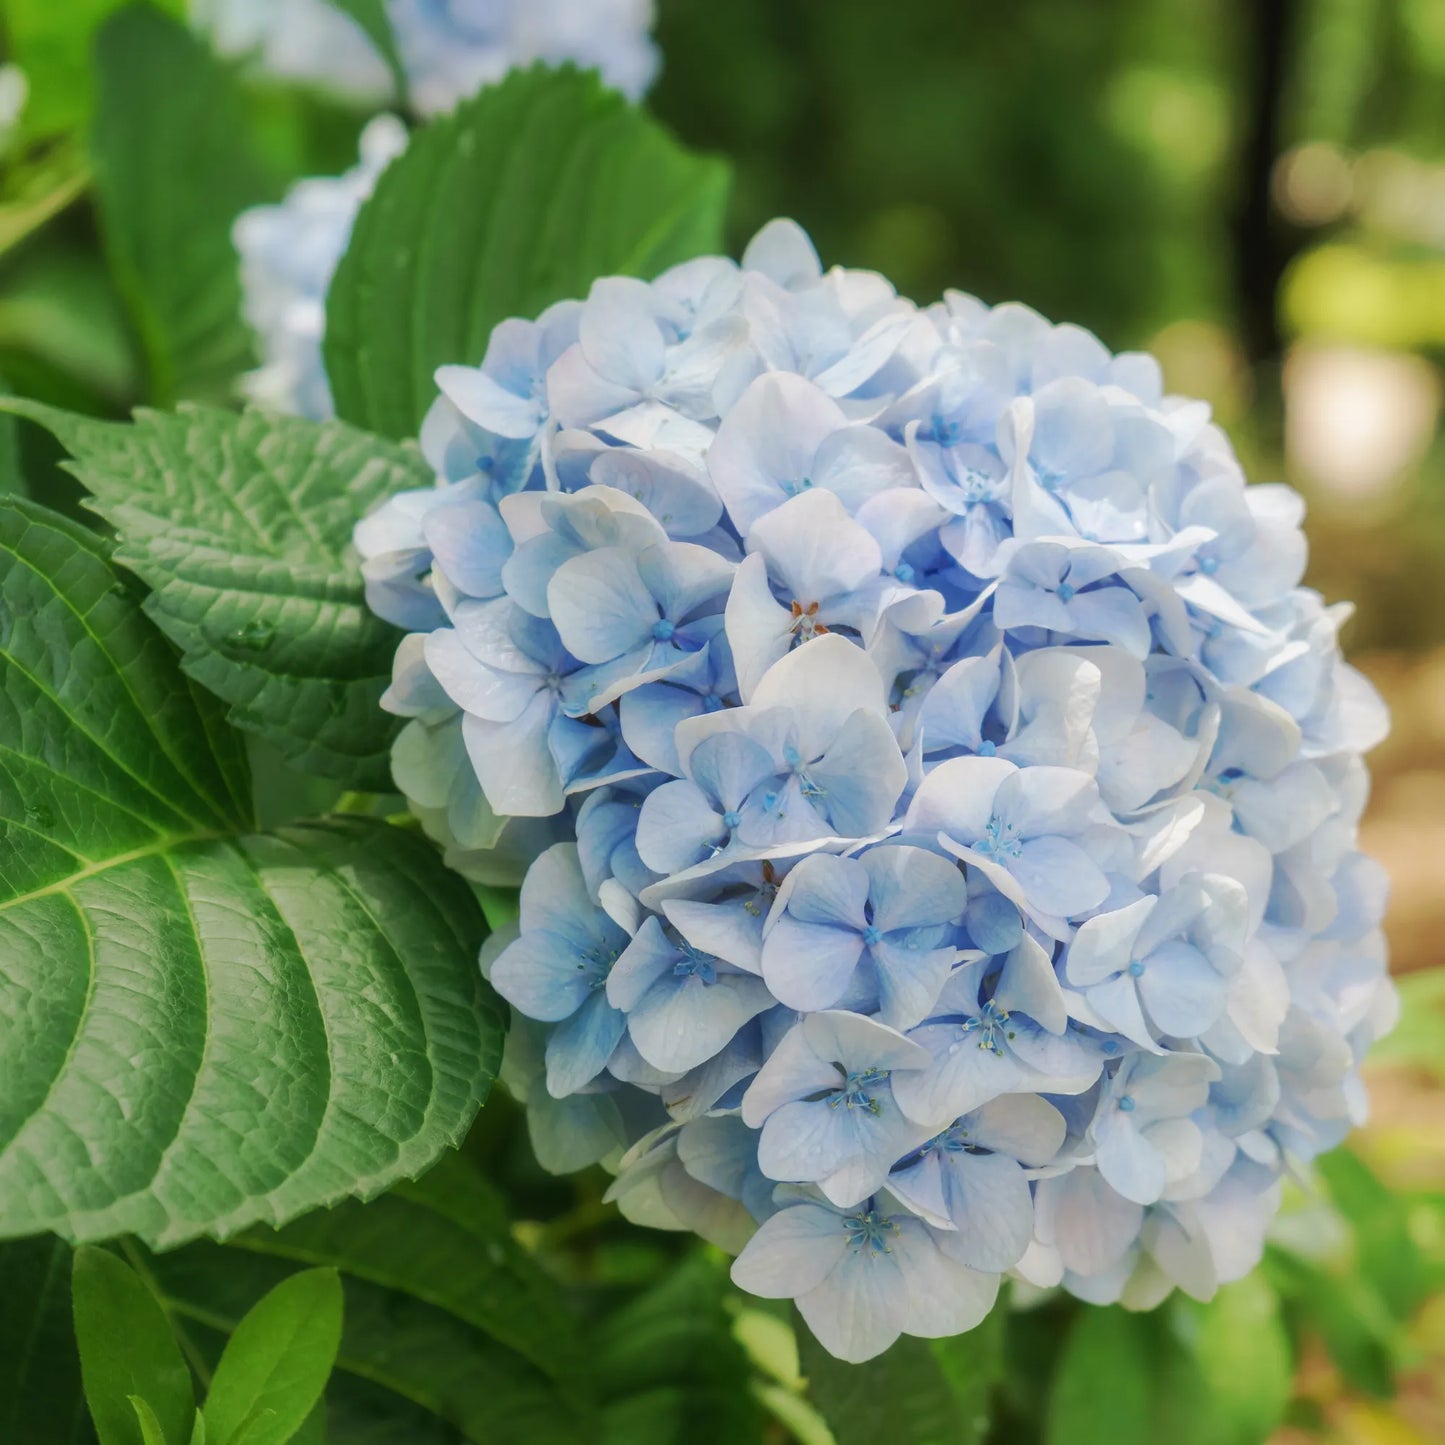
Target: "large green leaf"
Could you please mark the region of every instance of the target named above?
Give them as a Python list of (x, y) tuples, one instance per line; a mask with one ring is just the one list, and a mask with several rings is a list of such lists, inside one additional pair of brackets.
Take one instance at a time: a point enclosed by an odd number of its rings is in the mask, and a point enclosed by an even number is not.
[(37, 1440), (49, 1445), (95, 1445), (95, 1437), (83, 1395), (74, 1338), (70, 1292), (71, 1251), (63, 1242), (49, 1235), (0, 1244), (0, 1274), (6, 1299), (0, 1310), (0, 1441)]
[(0, 1098), (0, 1237), (52, 1230), (77, 1241), (133, 1233), (159, 1245), (288, 1217), (350, 1195), (371, 1195), (426, 1168), (471, 1122), (498, 1064), (501, 1019), (474, 966), (484, 928), (473, 897), (417, 835), (367, 818), (334, 819), (261, 834), (248, 832), (247, 780), (240, 740), (183, 672), (93, 535), (25, 501), (0, 501), (0, 1006), (0, 1052), (7, 1084)]
[(389, 167), (360, 213), (327, 297), (326, 365), (339, 416), (394, 438), (414, 435), (436, 392), (432, 377), (439, 364), (480, 362), (492, 327), (508, 316), (533, 316), (558, 298), (585, 295), (595, 277), (616, 273), (651, 276), (667, 266), (719, 248), (729, 175), (722, 162), (688, 153), (644, 113), (602, 87), (594, 74), (536, 68), (511, 75), (414, 135), (405, 154)]
[(343, 425), (185, 406), (176, 414), (141, 411), (133, 424), (100, 422), (18, 399), (5, 405), (53, 431), (75, 458), (72, 469), (93, 495), (95, 507), (122, 535), (118, 558), (153, 589), (147, 611), (182, 651), (185, 671), (229, 704), (231, 721), (262, 736), (296, 769), (331, 776), (354, 788), (375, 791), (389, 788), (389, 749), (398, 722), (378, 708), (400, 634), (367, 609), (350, 538), (354, 523), (377, 499), (404, 488), (427, 485), (432, 477), (418, 453)]
[(462, 1159), (454, 1156), (418, 1182), (363, 1206), (354, 1202), (307, 1216), (279, 1230), (252, 1229), (223, 1244), (199, 1243), (149, 1260), (150, 1275), (190, 1343), (203, 1355), (213, 1354), (256, 1298), (298, 1266), (334, 1266), (341, 1274), (345, 1293), (344, 1334), (327, 1396), (330, 1445), (360, 1445), (364, 1442), (520, 1442), (549, 1445), (596, 1438), (590, 1361), (560, 1292), (512, 1238), (500, 1196)]
[(237, 376), (252, 363), (251, 338), (241, 318), (238, 262), (230, 238), (231, 223), (244, 208), (275, 198), (280, 188), (252, 152), (243, 102), (232, 74), (182, 23), (143, 5), (126, 9), (106, 22), (96, 40), (97, 100), (91, 143), (95, 190), (106, 248), (148, 365), (150, 400), (165, 406), (181, 398), (221, 400), (231, 397)]
[(829, 1425), (839, 1445), (867, 1445), (886, 1439), (893, 1445), (978, 1445), (987, 1438), (992, 1418), (992, 1398), (1000, 1373), (1006, 1306), (1000, 1305), (974, 1330), (953, 1338), (926, 1340), (903, 1335), (881, 1355), (863, 1364), (849, 1364), (831, 1357), (799, 1320), (798, 1336), (801, 1365), (809, 1383), (809, 1397)]

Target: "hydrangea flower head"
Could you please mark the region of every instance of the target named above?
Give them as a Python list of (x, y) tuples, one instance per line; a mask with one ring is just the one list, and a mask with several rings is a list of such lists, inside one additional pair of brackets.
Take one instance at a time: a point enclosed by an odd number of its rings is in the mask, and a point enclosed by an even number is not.
[(455, 866), (489, 882), (524, 876), (519, 932), (488, 945), (490, 978), (517, 1013), (508, 1062), (542, 1157), (568, 1167), (603, 1159), (629, 1219), (697, 1233), (737, 1254), (733, 1279), (759, 1296), (793, 1297), (823, 1344), (846, 1360), (868, 1359), (903, 1332), (935, 1337), (977, 1324), (1005, 1275), (1144, 1308), (1177, 1287), (1202, 1298), (1256, 1264), (1284, 1170), (1337, 1143), (1364, 1111), (1357, 1064), (1393, 1016), (1381, 931), (1383, 876), (1354, 846), (1367, 784), (1361, 757), (1386, 731), (1384, 708), (1337, 647), (1344, 614), (1302, 586), (1301, 506), (1282, 486), (1249, 485), (1204, 405), (1164, 396), (1156, 365), (1013, 304), (991, 308), (958, 293), (919, 309), (873, 273), (825, 269), (796, 225), (774, 221), (735, 263), (707, 257), (647, 282), (609, 277), (582, 299), (498, 328), (480, 366), (445, 366), (421, 440), (437, 485), (391, 499), (356, 529), (371, 605), (407, 629), (384, 706), (408, 720), (395, 747), (395, 778)]

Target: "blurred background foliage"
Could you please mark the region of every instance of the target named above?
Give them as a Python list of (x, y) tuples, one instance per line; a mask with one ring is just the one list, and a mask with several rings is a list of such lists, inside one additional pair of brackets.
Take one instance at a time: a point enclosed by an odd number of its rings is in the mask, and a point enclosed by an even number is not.
[[(959, 1389), (981, 1358), (1001, 1378), (999, 1440), (1251, 1442), (1422, 1445), (1445, 1439), (1445, 972), (1437, 949), (1445, 905), (1445, 449), (1440, 426), (1445, 335), (1445, 0), (727, 0), (659, 0), (663, 73), (649, 104), (690, 144), (727, 154), (737, 167), (731, 226), (735, 245), (773, 214), (792, 214), (812, 232), (826, 261), (876, 267), (921, 302), (952, 286), (1090, 325), (1110, 347), (1155, 350), (1173, 389), (1208, 398), (1256, 479), (1287, 478), (1311, 503), (1312, 585), (1358, 604), (1346, 641), (1394, 707), (1395, 735), (1379, 752), (1363, 845), (1386, 861), (1396, 889), (1389, 927), (1404, 1021), (1369, 1067), (1374, 1116), (1349, 1147), (1293, 1186), (1264, 1271), (1207, 1312), (1175, 1300), (1156, 1329), (1118, 1314), (1027, 1300), (1002, 1340), (973, 1340), (967, 1366), (925, 1350), (892, 1366), (914, 1391)], [(145, 98), (96, 91), (86, 31), (108, 0), (3, 0), (6, 53), (25, 67), (33, 99), (0, 137), (0, 373), (15, 390), (104, 416), (215, 391), (215, 357), (245, 355), (231, 270), (151, 314), (143, 304), (171, 277), (227, 253), (230, 216), (303, 174), (337, 172), (350, 163), (362, 118), (328, 99), (216, 72), (196, 87), (202, 108), (236, 107), (225, 159), (180, 152), (163, 160), (187, 174), (164, 233), (126, 234), (124, 187), (137, 183), (112, 124)], [(725, 1344), (709, 1321), (722, 1291), (715, 1260), (666, 1276), (681, 1244), (625, 1227), (602, 1201), (603, 1178), (550, 1181), (532, 1163), (517, 1113), (498, 1102), (484, 1112), (468, 1150), (507, 1191), (520, 1238), (597, 1310), (622, 1308), (632, 1356), (613, 1365), (662, 1378), (637, 1438), (711, 1438), (830, 1439), (803, 1400), (798, 1352), (784, 1316), (736, 1305)], [(36, 427), (0, 436), (0, 481), (75, 511), (79, 494)], [(1069, 1392), (1106, 1355), (1114, 1413), (1091, 1429)], [(202, 311), (219, 329), (200, 340), (166, 330)], [(748, 1402), (728, 1393), (738, 1351), (753, 1374)]]

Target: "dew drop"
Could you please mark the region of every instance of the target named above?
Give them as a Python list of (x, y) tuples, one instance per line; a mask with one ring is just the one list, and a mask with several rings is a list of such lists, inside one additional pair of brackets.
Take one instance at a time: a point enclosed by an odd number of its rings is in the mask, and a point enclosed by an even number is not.
[(262, 651), (269, 647), (275, 638), (276, 630), (273, 625), (259, 620), (253, 620), (231, 631), (226, 637), (226, 641), (233, 646), (255, 651)]

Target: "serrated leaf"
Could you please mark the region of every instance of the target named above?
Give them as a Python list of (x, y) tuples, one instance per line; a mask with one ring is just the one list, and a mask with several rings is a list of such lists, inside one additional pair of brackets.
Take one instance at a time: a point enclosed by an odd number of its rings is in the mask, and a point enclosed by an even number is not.
[(75, 1348), (70, 1289), (71, 1251), (63, 1242), (48, 1235), (0, 1244), (0, 1280), (4, 1281), (5, 1305), (0, 1310), (0, 1441), (19, 1441), (31, 1438), (53, 1445), (96, 1445), (82, 1390)]
[(98, 1248), (81, 1248), (74, 1256), (72, 1278), (75, 1329), (86, 1398), (101, 1445), (154, 1445), (147, 1434), (144, 1414), (134, 1407), (137, 1397), (145, 1402), (162, 1441), (182, 1441), (195, 1411), (191, 1377), (160, 1303), (133, 1270), (115, 1255)]
[(801, 1365), (808, 1382), (810, 1398), (827, 1423), (839, 1445), (865, 1445), (885, 1438), (893, 1445), (978, 1445), (987, 1438), (992, 1416), (991, 1397), (999, 1374), (1005, 1309), (1000, 1305), (976, 1329), (957, 1337), (933, 1340), (902, 1336), (881, 1355), (860, 1365), (835, 1360), (799, 1320), (797, 1331)]
[(316, 1268), (294, 1274), (266, 1294), (239, 1322), (217, 1365), (203, 1410), (208, 1438), (218, 1445), (285, 1445), (307, 1419), (323, 1391), (337, 1353), (342, 1329), (342, 1292), (337, 1272), (331, 1268)]
[(74, 473), (91, 492), (95, 507), (122, 535), (117, 557), (153, 590), (146, 610), (179, 648), (186, 671), (229, 705), (229, 720), (265, 739), (297, 770), (318, 773), (365, 792), (390, 789), (389, 752), (398, 721), (379, 709), (400, 633), (368, 610), (350, 540), (355, 521), (377, 500), (405, 488), (429, 485), (432, 476), (417, 452), (340, 424), (232, 413), (186, 404), (176, 414), (140, 411), (132, 424), (97, 421), (14, 399), (5, 407), (48, 428), (72, 452)]
[(333, 7), (350, 17), (367, 37), (389, 70), (398, 97), (404, 102), (408, 89), (408, 79), (399, 54), (392, 25), (387, 13), (384, 0), (327, 0)]
[(233, 395), (236, 378), (253, 363), (252, 339), (241, 318), (239, 268), (230, 235), (233, 220), (244, 208), (277, 198), (279, 186), (252, 152), (243, 101), (232, 72), (182, 23), (141, 4), (109, 18), (96, 38), (97, 98), (91, 138), (94, 187), (106, 251), (146, 359), (151, 401), (168, 406), (182, 398), (225, 400)]
[(417, 835), (364, 817), (326, 820), (262, 834), (248, 831), (247, 777), (239, 738), (187, 678), (92, 534), (30, 503), (0, 500), (0, 963), (0, 987), (25, 1005), (0, 1011), (0, 1050), (7, 1086), (0, 1098), (0, 1237), (52, 1230), (76, 1241), (132, 1233), (160, 1246), (291, 1216), (351, 1195), (371, 1195), (428, 1167), (470, 1124), (499, 1063), (501, 1012), (479, 981), (475, 958), (484, 930), (474, 899)]
[(361, 209), (328, 295), (324, 358), (339, 416), (393, 438), (415, 436), (436, 392), (432, 374), (441, 363), (479, 363), (492, 328), (507, 316), (533, 316), (559, 298), (585, 295), (594, 278), (617, 273), (649, 277), (673, 264), (719, 248), (729, 175), (723, 162), (689, 153), (644, 113), (601, 85), (592, 73), (538, 67), (514, 73), (413, 135), (405, 154), (390, 165)]

